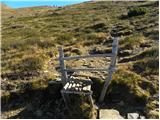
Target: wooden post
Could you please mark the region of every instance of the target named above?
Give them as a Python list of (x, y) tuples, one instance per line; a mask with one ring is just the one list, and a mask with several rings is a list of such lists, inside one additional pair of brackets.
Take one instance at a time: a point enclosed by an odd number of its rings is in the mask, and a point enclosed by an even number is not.
[(107, 89), (112, 78), (113, 69), (114, 69), (116, 63), (116, 59), (118, 48), (118, 38), (114, 38), (114, 40), (112, 44), (112, 52), (113, 56), (111, 58), (111, 63), (109, 69), (109, 74), (107, 80), (106, 80), (101, 93), (99, 100), (100, 103), (103, 102)]
[(94, 104), (91, 93), (89, 96), (89, 100), (91, 104), (91, 107), (94, 108)]
[(60, 64), (61, 76), (62, 84), (65, 85), (68, 77), (67, 76), (67, 71), (64, 71), (65, 68), (66, 70), (66, 66), (65, 66), (63, 58), (64, 58), (63, 48), (61, 47), (59, 47), (58, 51), (59, 49), (59, 60)]

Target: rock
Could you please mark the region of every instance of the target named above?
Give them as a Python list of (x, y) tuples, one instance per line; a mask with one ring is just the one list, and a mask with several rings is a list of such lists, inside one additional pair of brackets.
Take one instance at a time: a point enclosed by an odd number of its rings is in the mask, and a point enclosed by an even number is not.
[(123, 50), (119, 52), (119, 55), (122, 56), (122, 57), (131, 55), (133, 52), (132, 50)]
[(146, 119), (145, 116), (140, 115), (139, 118), (142, 119)]
[(157, 94), (156, 94), (152, 96), (148, 99), (153, 100), (158, 100), (159, 99), (159, 95)]
[(128, 113), (127, 116), (128, 119), (138, 119), (139, 118), (139, 114), (137, 113)]
[(124, 119), (119, 113), (117, 110), (111, 109), (100, 109), (99, 112), (99, 119)]

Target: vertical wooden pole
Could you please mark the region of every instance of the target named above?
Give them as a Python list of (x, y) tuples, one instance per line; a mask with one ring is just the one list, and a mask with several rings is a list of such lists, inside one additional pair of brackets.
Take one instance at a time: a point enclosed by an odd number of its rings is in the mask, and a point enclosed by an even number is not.
[(66, 67), (64, 63), (64, 59), (62, 58), (64, 58), (63, 47), (59, 47), (58, 51), (59, 49), (59, 60), (60, 64), (61, 76), (62, 83), (64, 86), (66, 82), (68, 77), (67, 76), (67, 72), (63, 70), (67, 68)]
[(89, 96), (89, 100), (91, 104), (91, 107), (94, 108), (94, 105), (91, 93)]
[(112, 78), (113, 69), (115, 68), (116, 60), (116, 58), (118, 50), (118, 38), (114, 38), (114, 40), (112, 44), (112, 52), (113, 56), (111, 58), (111, 63), (109, 69), (109, 74), (107, 79), (104, 84), (101, 94), (99, 100), (100, 103), (103, 102), (107, 89)]

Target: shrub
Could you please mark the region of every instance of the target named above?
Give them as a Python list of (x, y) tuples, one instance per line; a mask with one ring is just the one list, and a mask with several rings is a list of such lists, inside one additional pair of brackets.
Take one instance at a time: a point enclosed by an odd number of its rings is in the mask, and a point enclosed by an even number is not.
[(37, 43), (39, 47), (44, 48), (54, 47), (55, 46), (55, 42), (52, 40), (42, 40), (44, 41), (40, 41)]
[(73, 40), (73, 35), (71, 34), (62, 34), (58, 36), (56, 40), (56, 42), (62, 45), (68, 44), (72, 43), (74, 39)]
[(35, 71), (42, 70), (44, 65), (44, 61), (43, 57), (36, 56), (32, 55), (30, 55), (28, 56), (23, 59), (22, 60), (20, 64), (20, 70), (23, 71)]
[(134, 34), (130, 36), (127, 37), (121, 41), (120, 42), (121, 45), (124, 44), (124, 47), (127, 49), (132, 49), (136, 47), (139, 47), (144, 41), (144, 36), (140, 34), (136, 34), (138, 33)]
[(140, 59), (147, 57), (158, 57), (159, 53), (159, 48), (158, 47), (154, 47), (149, 49), (148, 49), (137, 56), (136, 55), (135, 60), (139, 58), (142, 58)]
[(141, 60), (136, 62), (133, 66), (133, 70), (137, 72), (137, 73), (148, 74), (158, 74), (158, 72), (159, 66), (158, 68), (159, 64), (158, 56), (157, 58), (153, 57), (152, 59), (152, 57), (150, 58)]
[(145, 80), (146, 79), (137, 74), (133, 72), (127, 70), (121, 69), (119, 69), (114, 75), (113, 73), (113, 78), (110, 85), (109, 84), (108, 93), (108, 97), (106, 97), (110, 100), (116, 99), (118, 100), (122, 100), (129, 104), (133, 104), (135, 103), (139, 104), (141, 101), (141, 104), (145, 104), (150, 94), (150, 93), (147, 89), (148, 88), (150, 84), (148, 83), (149, 84), (146, 89), (145, 89), (141, 87), (143, 85), (141, 85)]
[(134, 16), (143, 15), (147, 13), (147, 9), (146, 8), (138, 7), (134, 7), (136, 8), (131, 8), (128, 12), (128, 16), (130, 17)]

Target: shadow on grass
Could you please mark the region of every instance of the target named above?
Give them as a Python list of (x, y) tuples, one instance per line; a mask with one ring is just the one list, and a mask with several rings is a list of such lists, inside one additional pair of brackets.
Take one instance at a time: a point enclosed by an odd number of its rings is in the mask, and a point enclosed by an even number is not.
[(9, 94), (11, 95), (4, 97), (3, 95), (1, 98), (2, 103), (1, 110), (3, 115), (3, 112), (8, 112), (13, 110), (17, 110), (21, 108), (25, 108), (17, 114), (13, 116), (12, 116), (8, 118), (14, 119), (18, 118), (23, 119), (21, 118), (26, 119), (33, 118), (31, 119), (38, 118), (47, 118), (45, 119), (52, 118), (64, 118), (63, 110), (64, 112), (65, 110), (65, 106), (62, 98), (61, 97), (60, 90), (59, 92), (55, 94), (51, 94), (49, 91), (49, 88), (45, 88), (41, 89), (28, 90), (21, 92), (13, 92)]

